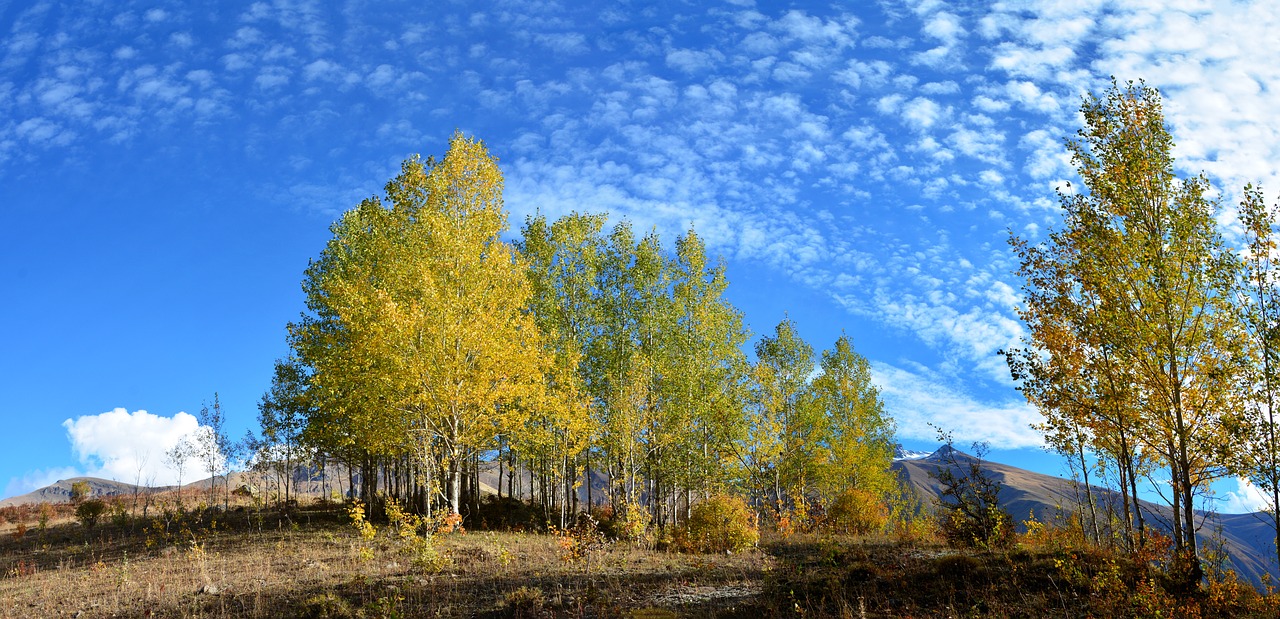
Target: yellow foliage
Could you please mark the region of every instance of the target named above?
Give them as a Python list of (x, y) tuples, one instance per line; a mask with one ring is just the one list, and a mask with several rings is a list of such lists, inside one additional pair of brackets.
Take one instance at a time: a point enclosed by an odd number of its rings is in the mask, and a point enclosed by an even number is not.
[(737, 552), (754, 547), (760, 539), (755, 514), (741, 497), (724, 494), (713, 496), (694, 506), (689, 519), (677, 532), (675, 541), (678, 548), (687, 552)]
[(825, 523), (826, 527), (837, 532), (856, 535), (863, 535), (884, 529), (888, 522), (889, 510), (885, 502), (879, 497), (869, 491), (853, 488), (840, 493), (827, 509)]

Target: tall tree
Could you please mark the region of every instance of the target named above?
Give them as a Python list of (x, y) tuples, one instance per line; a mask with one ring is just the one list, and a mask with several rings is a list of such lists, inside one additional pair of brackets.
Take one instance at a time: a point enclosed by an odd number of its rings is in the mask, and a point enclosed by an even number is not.
[(209, 499), (208, 503), (211, 507), (215, 503), (216, 481), (217, 474), (226, 472), (230, 447), (230, 441), (224, 429), (225, 423), (225, 416), (222, 410), (219, 396), (215, 392), (212, 404), (203, 403), (198, 416), (200, 426), (197, 430), (194, 443), (198, 457), (209, 474)]
[(612, 502), (624, 511), (638, 503), (645, 485), (644, 466), (650, 446), (644, 434), (657, 407), (658, 345), (660, 306), (667, 275), (656, 234), (637, 239), (629, 223), (623, 221), (611, 230), (602, 253), (596, 279), (600, 335), (591, 342), (588, 354), (588, 379), (592, 395), (596, 402), (596, 424), (600, 431), (598, 442), (612, 486)]
[(1112, 315), (1118, 309), (1081, 284), (1074, 274), (1083, 248), (1077, 242), (1081, 238), (1071, 226), (1050, 233), (1047, 245), (1037, 246), (1015, 237), (1010, 240), (1021, 262), (1018, 275), (1023, 278), (1024, 306), (1018, 311), (1029, 329), (1028, 348), (1005, 351), (1010, 370), (1021, 391), (1046, 419), (1039, 427), (1051, 447), (1065, 456), (1083, 480), (1084, 497), (1081, 506), (1094, 539), (1101, 535), (1090, 474), (1096, 455), (1102, 463), (1111, 462), (1119, 478), (1125, 543), (1143, 543), (1145, 523), (1137, 501), (1137, 481), (1146, 463), (1140, 438), (1142, 418), (1130, 365), (1116, 352), (1124, 349), (1129, 336)]
[(293, 328), (296, 355), (313, 369), (312, 384), (330, 412), (321, 416), (323, 433), (336, 435), (370, 453), (413, 453), (425, 474), (440, 470), (445, 478), (429, 480), (445, 490), (451, 510), (459, 512), (466, 465), (491, 446), (504, 429), (522, 426), (520, 398), (541, 398), (546, 365), (542, 335), (526, 310), (531, 292), (522, 258), (500, 238), (506, 228), (501, 171), (482, 143), (455, 133), (441, 161), (410, 159), (386, 188), (387, 204), (374, 197), (343, 216), (321, 258), (309, 268), (305, 285), (312, 314)]
[(1225, 459), (1233, 473), (1249, 480), (1265, 494), (1275, 536), (1278, 566), (1280, 563), (1280, 417), (1275, 409), (1280, 403), (1280, 280), (1280, 272), (1275, 265), (1277, 209), (1266, 205), (1261, 189), (1251, 185), (1245, 188), (1239, 211), (1245, 234), (1242, 279), (1238, 292), (1238, 306), (1249, 336), (1250, 361), (1247, 372), (1242, 373), (1240, 392), (1248, 395), (1244, 413), (1233, 425), (1235, 440), (1230, 443)]
[(1195, 502), (1210, 482), (1225, 473), (1217, 446), (1223, 439), (1224, 421), (1237, 406), (1232, 389), (1240, 357), (1241, 329), (1231, 303), (1237, 265), (1235, 256), (1224, 244), (1215, 223), (1219, 205), (1208, 197), (1208, 184), (1203, 177), (1179, 179), (1173, 171), (1172, 140), (1164, 124), (1159, 92), (1140, 83), (1113, 84), (1103, 97), (1088, 96), (1081, 109), (1086, 125), (1068, 145), (1085, 190), (1062, 195), (1064, 234), (1051, 237), (1051, 243), (1069, 239), (1066, 286), (1075, 289), (1096, 308), (1095, 321), (1065, 322), (1073, 336), (1087, 342), (1094, 335), (1080, 325), (1102, 325), (1106, 347), (1090, 349), (1090, 355), (1110, 354), (1131, 382), (1141, 414), (1140, 441), (1169, 474), (1175, 546), (1187, 585), (1195, 586), (1203, 573), (1197, 553)]
[[(580, 463), (580, 456), (586, 453), (591, 437), (591, 400), (589, 393), (587, 365), (583, 362), (585, 354), (600, 331), (596, 286), (604, 244), (601, 232), (606, 218), (602, 215), (587, 215), (574, 213), (549, 224), (542, 215), (530, 217), (526, 222), (518, 247), (528, 264), (532, 291), (530, 310), (545, 339), (554, 360), (545, 378), (549, 397), (539, 403), (540, 409), (533, 412), (530, 425), (510, 439), (530, 464), (539, 463), (543, 479), (564, 492), (550, 493), (564, 498), (556, 505), (563, 527), (571, 507), (575, 509), (579, 476), (590, 467), (589, 458)], [(588, 484), (588, 502), (594, 501)]]
[(723, 260), (712, 263), (707, 259), (705, 243), (692, 229), (677, 240), (675, 260), (672, 266), (674, 314), (669, 336), (669, 370), (664, 377), (665, 389), (669, 394), (670, 422), (675, 425), (677, 447), (673, 456), (674, 480), (684, 492), (686, 510), (690, 507), (692, 491), (700, 491), (705, 496), (727, 485), (733, 462), (732, 446), (744, 437), (746, 429), (742, 412), (746, 403), (747, 360), (741, 348), (749, 336), (741, 313), (724, 297), (728, 284)]
[(803, 500), (818, 476), (820, 464), (826, 460), (828, 445), (822, 440), (826, 433), (825, 423), (808, 380), (815, 369), (813, 348), (802, 339), (790, 319), (785, 319), (775, 327), (773, 335), (762, 338), (755, 347), (757, 362), (752, 368), (753, 400), (749, 416), (750, 434), (743, 449), (758, 499), (765, 500), (780, 510), (798, 499)]
[(183, 506), (183, 491), (182, 484), (183, 476), (187, 463), (193, 455), (195, 449), (191, 442), (187, 436), (183, 436), (169, 449), (164, 453), (165, 464), (177, 473), (177, 486), (179, 506)]
[(277, 478), (283, 491), (282, 498), (286, 504), (291, 498), (295, 473), (305, 454), (305, 448), (302, 437), (306, 422), (311, 416), (310, 405), (306, 397), (307, 371), (294, 359), (276, 360), (271, 387), (259, 402), (259, 422), (262, 432), (262, 440), (249, 443), (266, 462)]
[(820, 364), (821, 373), (814, 379), (812, 385), (817, 404), (823, 412), (826, 435), (823, 439), (828, 446), (829, 458), (821, 475), (819, 490), (829, 498), (848, 488), (858, 488), (880, 498), (893, 490), (896, 478), (891, 469), (894, 447), (894, 422), (885, 413), (878, 389), (871, 381), (870, 363), (855, 351), (849, 337), (843, 333), (837, 340), (833, 348), (822, 353)]

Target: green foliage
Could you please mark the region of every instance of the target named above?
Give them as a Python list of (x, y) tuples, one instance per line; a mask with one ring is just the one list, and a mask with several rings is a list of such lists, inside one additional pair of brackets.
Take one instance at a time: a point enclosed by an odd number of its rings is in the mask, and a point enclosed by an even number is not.
[(695, 505), (688, 521), (676, 532), (676, 546), (687, 552), (717, 553), (742, 551), (753, 547), (759, 542), (759, 532), (754, 513), (741, 497), (723, 494), (713, 496)]
[(823, 351), (816, 378), (812, 349), (799, 335), (793, 322), (785, 320), (776, 327), (774, 335), (763, 338), (756, 346), (757, 362), (752, 369), (753, 389), (747, 436), (741, 448), (753, 501), (773, 507), (775, 525), (785, 535), (821, 524), (821, 507), (831, 507), (845, 491), (857, 489), (868, 504), (883, 502), (898, 484), (891, 470), (894, 424), (884, 412), (878, 389), (871, 383), (870, 366), (866, 359), (854, 351), (849, 337), (842, 335), (831, 350)]
[(78, 521), (85, 526), (92, 529), (97, 523), (100, 517), (107, 509), (107, 505), (102, 499), (87, 499), (80, 502), (76, 507), (75, 515)]
[(70, 494), (70, 499), (73, 505), (78, 505), (90, 496), (91, 490), (90, 484), (86, 481), (78, 481), (72, 483)]
[(817, 475), (817, 467), (822, 457), (825, 424), (808, 382), (813, 369), (814, 350), (799, 335), (793, 322), (788, 319), (778, 324), (773, 335), (762, 338), (756, 345), (757, 364), (752, 368), (753, 388), (753, 405), (750, 415), (751, 434), (745, 447), (755, 495), (764, 503), (776, 505), (780, 510), (787, 507), (790, 501), (806, 495), (810, 484)]
[(974, 443), (975, 456), (963, 458), (957, 455), (950, 435), (941, 431), (939, 437), (945, 445), (940, 451), (943, 455), (941, 465), (928, 473), (943, 485), (939, 502), (942, 509), (938, 516), (939, 527), (944, 538), (951, 544), (962, 547), (987, 549), (1008, 548), (1014, 540), (1014, 529), (1012, 517), (999, 503), (999, 494), (1002, 484), (981, 468), (987, 448), (986, 444)]

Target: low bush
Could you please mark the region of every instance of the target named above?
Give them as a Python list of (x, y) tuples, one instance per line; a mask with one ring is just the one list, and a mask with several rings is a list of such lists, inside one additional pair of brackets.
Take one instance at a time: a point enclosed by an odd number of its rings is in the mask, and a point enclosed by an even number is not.
[(889, 516), (888, 506), (877, 495), (864, 490), (851, 488), (839, 494), (826, 510), (825, 526), (833, 532), (856, 535), (863, 535), (884, 530), (888, 522)]
[(611, 505), (601, 506), (592, 510), (591, 516), (597, 523), (597, 527), (601, 534), (606, 538), (639, 545), (646, 545), (653, 541), (650, 535), (649, 526), (652, 517), (646, 507), (637, 502), (623, 504), (616, 508)]
[(675, 539), (676, 547), (687, 552), (705, 552), (710, 553), (742, 551), (755, 546), (759, 540), (759, 532), (754, 514), (742, 498), (728, 495), (716, 495), (694, 506), (689, 520), (678, 529)]
[(101, 515), (106, 511), (107, 507), (106, 503), (99, 499), (89, 499), (81, 501), (77, 506), (75, 514), (78, 521), (88, 528), (94, 527), (97, 523)]

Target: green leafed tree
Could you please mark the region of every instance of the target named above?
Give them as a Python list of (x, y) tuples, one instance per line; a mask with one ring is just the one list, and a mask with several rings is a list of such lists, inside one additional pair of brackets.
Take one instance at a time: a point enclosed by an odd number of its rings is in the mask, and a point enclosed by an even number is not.
[[(590, 466), (588, 447), (592, 437), (593, 400), (589, 395), (589, 377), (584, 358), (600, 331), (596, 284), (604, 247), (602, 232), (605, 216), (574, 213), (550, 223), (541, 214), (528, 219), (518, 246), (528, 265), (533, 294), (530, 302), (531, 314), (545, 336), (549, 355), (555, 358), (545, 377), (549, 398), (531, 404), (530, 422), (523, 430), (512, 434), (507, 442), (528, 466), (537, 472), (540, 483), (538, 495), (545, 512), (556, 511), (561, 526), (566, 526), (570, 511), (577, 508), (577, 491), (582, 476)], [(588, 502), (595, 502), (588, 485)]]
[(819, 480), (819, 489), (826, 499), (832, 499), (846, 489), (855, 488), (881, 498), (894, 489), (896, 478), (890, 467), (893, 459), (895, 423), (885, 412), (878, 388), (872, 382), (869, 362), (855, 351), (849, 336), (841, 334), (833, 348), (822, 353), (820, 364), (821, 373), (813, 380), (812, 387), (818, 405), (823, 412), (829, 456)]
[(753, 401), (749, 415), (750, 433), (743, 450), (757, 499), (781, 509), (798, 498), (803, 499), (819, 477), (820, 465), (827, 459), (828, 447), (823, 440), (827, 428), (809, 381), (814, 369), (814, 350), (801, 337), (790, 319), (785, 319), (775, 327), (773, 335), (763, 337), (755, 346), (757, 360), (752, 369)]
[(725, 297), (728, 284), (724, 262), (708, 262), (705, 242), (691, 229), (677, 241), (672, 273), (673, 321), (667, 337), (670, 349), (663, 385), (671, 411), (667, 418), (676, 436), (667, 464), (672, 470), (672, 482), (684, 491), (683, 501), (687, 512), (691, 508), (694, 491), (704, 498), (724, 489), (732, 478), (736, 462), (732, 446), (745, 437), (746, 425), (743, 413), (747, 400), (747, 361), (741, 348), (749, 336), (740, 313)]
[(305, 368), (294, 359), (276, 360), (271, 387), (259, 402), (259, 420), (262, 438), (251, 443), (257, 454), (253, 454), (277, 477), (282, 493), (281, 499), (286, 503), (291, 499), (295, 470), (305, 459), (307, 451), (303, 438), (303, 431), (312, 414), (306, 392), (308, 378)]

